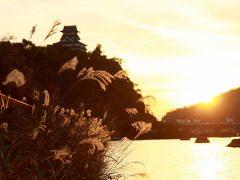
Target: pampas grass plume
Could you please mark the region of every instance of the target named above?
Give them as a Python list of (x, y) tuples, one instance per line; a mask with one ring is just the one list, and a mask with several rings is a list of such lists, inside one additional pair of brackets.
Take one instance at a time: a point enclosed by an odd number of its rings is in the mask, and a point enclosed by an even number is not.
[(56, 160), (60, 160), (64, 166), (65, 163), (66, 164), (70, 164), (71, 162), (72, 155), (69, 150), (70, 149), (65, 148), (58, 150), (51, 150), (49, 151), (54, 153), (54, 159)]
[(44, 96), (44, 101), (43, 106), (45, 107), (49, 106), (50, 100), (50, 96), (48, 91), (46, 90), (43, 91), (45, 98)]
[[(81, 76), (82, 75), (87, 71), (86, 67), (85, 67), (78, 73), (77, 77)], [(89, 67), (89, 69), (90, 69), (90, 68)]]
[(61, 108), (60, 105), (56, 105), (54, 109), (54, 115), (55, 115), (57, 111)]
[(109, 73), (105, 71), (99, 70), (94, 71), (91, 67), (91, 70), (90, 67), (87, 71), (86, 69), (87, 74), (85, 76), (81, 78), (81, 80), (85, 80), (89, 79), (97, 81), (99, 85), (103, 90), (104, 91), (106, 91), (106, 87), (112, 82), (112, 79), (115, 79), (114, 76), (113, 76)]
[(33, 100), (38, 101), (40, 100), (40, 92), (34, 88), (33, 91)]
[(92, 149), (89, 149), (89, 154), (94, 154), (94, 153), (96, 149), (96, 146), (99, 151), (100, 151), (104, 150), (104, 146), (103, 143), (96, 138), (88, 138), (90, 139), (85, 139), (80, 142), (80, 144), (90, 144), (92, 145)]
[(76, 56), (74, 57), (70, 60), (68, 61), (59, 69), (58, 74), (59, 74), (66, 70), (71, 69), (74, 71), (75, 69), (76, 71), (76, 67), (79, 61), (78, 60)]
[(115, 74), (114, 75), (115, 78), (124, 79), (126, 79), (128, 76), (127, 72), (125, 70), (121, 70), (119, 71)]
[(137, 131), (139, 131), (137, 135), (136, 135), (134, 139), (136, 139), (140, 136), (151, 131), (152, 125), (152, 123), (147, 123), (143, 121), (138, 121), (131, 124)]
[(59, 114), (59, 116), (63, 116), (61, 117), (65, 116), (65, 109), (63, 108), (61, 108)]
[(33, 26), (30, 32), (30, 39), (31, 39), (33, 35), (36, 31), (37, 24), (34, 26)]
[(26, 83), (25, 79), (24, 74), (17, 69), (15, 69), (11, 71), (7, 76), (5, 81), (1, 83), (3, 84), (1, 85), (7, 85), (9, 83), (13, 82), (15, 83), (17, 87), (19, 87), (25, 84)]
[(131, 116), (136, 115), (138, 112), (139, 111), (135, 108), (125, 108), (125, 111)]
[(45, 38), (44, 41), (54, 34), (58, 32), (57, 31), (56, 27), (62, 24), (61, 23), (59, 20), (55, 20), (54, 24), (53, 25), (48, 33)]
[(47, 111), (45, 109), (43, 112), (43, 116), (42, 114), (40, 123), (45, 123), (47, 118)]

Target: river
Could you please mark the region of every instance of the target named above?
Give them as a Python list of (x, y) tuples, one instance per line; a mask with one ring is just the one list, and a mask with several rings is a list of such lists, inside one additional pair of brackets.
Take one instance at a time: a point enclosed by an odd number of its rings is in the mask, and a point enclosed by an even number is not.
[(136, 176), (133, 178), (129, 175), (127, 179), (141, 179), (140, 177), (145, 177), (142, 179), (162, 180), (234, 180), (240, 180), (240, 148), (234, 148), (226, 147), (227, 144), (230, 143), (232, 138), (210, 138), (210, 143), (204, 144), (194, 144), (195, 138), (193, 138), (189, 141), (175, 140), (147, 140), (116, 142), (111, 142), (111, 153), (118, 154), (114, 158), (121, 162), (112, 169), (121, 174), (140, 174), (140, 176)]

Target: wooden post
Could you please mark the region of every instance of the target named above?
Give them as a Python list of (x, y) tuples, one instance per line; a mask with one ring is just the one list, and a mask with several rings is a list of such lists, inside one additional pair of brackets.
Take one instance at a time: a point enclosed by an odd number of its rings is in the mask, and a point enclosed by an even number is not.
[(26, 108), (32, 108), (32, 106), (28, 104), (18, 100), (10, 97), (11, 96), (7, 96), (3, 94), (0, 92), (0, 95), (2, 99), (7, 100), (8, 100), (8, 103), (12, 103), (18, 106)]
[(19, 128), (21, 121), (20, 123), (21, 112), (20, 107), (30, 109), (32, 109), (32, 106), (26, 103), (10, 97), (10, 96), (11, 95), (7, 96), (1, 93), (1, 92), (0, 90), (0, 94), (1, 106), (2, 106), (0, 114), (1, 118), (2, 121), (4, 117), (3, 116), (3, 111), (7, 110), (9, 104), (11, 103), (17, 106), (17, 120), (18, 126)]

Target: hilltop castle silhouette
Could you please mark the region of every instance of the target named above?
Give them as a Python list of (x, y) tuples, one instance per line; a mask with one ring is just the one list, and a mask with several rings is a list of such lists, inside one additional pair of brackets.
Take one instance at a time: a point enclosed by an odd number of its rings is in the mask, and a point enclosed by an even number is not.
[(64, 47), (66, 47), (72, 50), (77, 51), (86, 52), (86, 46), (84, 43), (80, 42), (80, 37), (78, 35), (79, 31), (77, 29), (76, 25), (72, 26), (64, 26), (63, 30), (61, 31), (63, 34), (59, 42), (52, 44), (54, 45)]

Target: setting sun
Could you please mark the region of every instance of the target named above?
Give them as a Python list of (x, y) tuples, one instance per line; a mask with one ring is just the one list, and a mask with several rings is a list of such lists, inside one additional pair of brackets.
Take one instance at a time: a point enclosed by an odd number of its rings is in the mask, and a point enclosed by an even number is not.
[[(167, 111), (164, 109), (172, 109), (178, 107), (195, 104), (202, 102), (209, 102), (214, 97), (226, 91), (239, 86), (238, 69), (239, 65), (237, 59), (238, 53), (229, 51), (231, 52), (207, 52), (207, 54), (200, 54), (192, 56), (187, 56), (183, 58), (170, 58), (160, 61), (153, 59), (149, 59), (145, 64), (139, 65), (138, 61), (142, 62), (141, 58), (135, 58), (137, 60), (124, 62), (124, 66), (130, 73), (130, 77), (139, 84), (140, 90), (141, 88), (146, 96), (150, 94), (154, 95), (158, 102), (157, 104), (152, 104), (152, 106), (156, 115), (163, 115), (163, 111)], [(231, 64), (225, 59), (228, 59), (230, 54), (232, 59)], [(166, 101), (171, 102), (169, 105)]]

